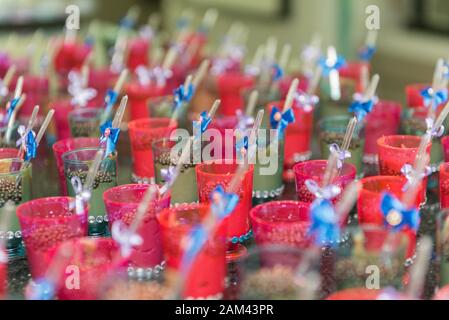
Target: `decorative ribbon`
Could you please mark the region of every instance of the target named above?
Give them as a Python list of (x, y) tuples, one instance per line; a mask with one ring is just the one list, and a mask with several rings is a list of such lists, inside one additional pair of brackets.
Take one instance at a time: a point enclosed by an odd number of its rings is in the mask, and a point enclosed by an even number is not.
[(22, 124), (17, 130), (20, 136), (20, 138), (16, 141), (16, 145), (17, 147), (21, 146), (25, 151), (25, 158), (24, 156), (25, 161), (30, 161), (30, 160), (35, 158), (36, 156), (37, 144), (35, 139), (35, 135), (34, 131), (31, 130), (27, 133), (25, 128)]
[(69, 79), (72, 78), (71, 83), (68, 88), (68, 93), (72, 96), (71, 103), (72, 105), (76, 105), (82, 107), (87, 106), (88, 102), (97, 96), (97, 90), (90, 88), (85, 88), (83, 87), (81, 79), (78, 79), (78, 73), (72, 71), (69, 75)]
[(236, 116), (238, 120), (237, 128), (243, 130), (243, 131), (250, 127), (254, 125), (254, 118), (243, 113), (242, 110), (238, 109), (236, 112)]
[(143, 85), (149, 85), (152, 80), (154, 80), (159, 87), (165, 86), (167, 79), (171, 78), (173, 74), (173, 72), (172, 71), (168, 69), (164, 69), (158, 66), (151, 69), (149, 69), (142, 65), (141, 65), (136, 68), (135, 72), (138, 78), (139, 82)]
[(283, 114), (275, 105), (272, 109), (270, 116), (270, 124), (273, 129), (277, 128), (280, 133), (281, 136), (283, 136), (284, 132), (288, 125), (295, 122), (295, 119), (293, 111), (291, 108), (286, 111)]
[(302, 91), (298, 91), (300, 92), (296, 92), (294, 97), (296, 102), (295, 106), (298, 107), (302, 108), (305, 112), (311, 112), (315, 106), (319, 103), (319, 97), (315, 95), (310, 95)]
[(174, 92), (174, 108), (177, 109), (184, 103), (189, 103), (193, 96), (194, 91), (194, 87), (193, 84), (190, 84), (187, 89), (183, 86), (185, 85), (180, 85)]
[(82, 215), (86, 214), (87, 203), (89, 202), (91, 197), (91, 193), (90, 190), (85, 190), (82, 183), (80, 178), (77, 176), (73, 176), (71, 179), (71, 183), (76, 196), (75, 197), (75, 211), (77, 215)]
[(434, 91), (432, 87), (428, 87), (423, 90), (420, 93), (423, 98), (425, 107), (429, 107), (432, 106), (435, 110), (438, 106), (444, 103), (448, 100), (448, 90), (445, 88), (440, 90)]
[(337, 168), (340, 169), (343, 167), (343, 162), (344, 164), (345, 159), (349, 159), (351, 156), (351, 155), (350, 151), (346, 150), (341, 150), (341, 149), (338, 144), (332, 143), (329, 147), (330, 152), (336, 156), (337, 160)]
[(314, 236), (315, 242), (317, 246), (327, 245), (336, 246), (340, 236), (340, 229), (337, 216), (335, 212), (334, 208), (332, 204), (329, 200), (325, 199), (316, 199), (312, 204), (310, 210), (311, 223), (308, 234)]
[(392, 195), (388, 193), (383, 193), (381, 200), (380, 208), (384, 216), (386, 225), (392, 227), (394, 231), (399, 231), (407, 227), (416, 232), (418, 229), (420, 222), (419, 211), (415, 208), (410, 209), (406, 209), (402, 203)]
[(169, 166), (168, 168), (164, 168), (160, 169), (160, 173), (163, 180), (164, 180), (165, 184), (171, 184), (173, 179), (175, 175), (176, 168), (173, 166)]
[(341, 56), (338, 56), (335, 62), (331, 62), (326, 58), (328, 57), (321, 57), (318, 63), (321, 67), (323, 71), (323, 76), (328, 77), (332, 70), (340, 70), (346, 63), (345, 59)]
[[(413, 183), (415, 175), (415, 170), (412, 165), (408, 164), (405, 164), (401, 169), (401, 173), (406, 177), (407, 181), (408, 182), (404, 185), (402, 189), (404, 192), (407, 191), (411, 184)], [(428, 166), (426, 166), (425, 170), (426, 171), (422, 173), (421, 179), (422, 179), (430, 175), (432, 172), (431, 168)]]
[(218, 185), (212, 193), (210, 197), (212, 210), (214, 213), (220, 220), (226, 218), (235, 208), (239, 201), (239, 196), (234, 193), (227, 193), (221, 185)]
[(273, 81), (278, 81), (284, 76), (284, 72), (280, 65), (278, 64), (273, 64), (272, 68), (273, 70)]
[(370, 61), (376, 52), (377, 50), (375, 46), (368, 46), (364, 45), (359, 51), (359, 58), (363, 61)]
[(309, 192), (313, 194), (317, 199), (322, 199), (331, 200), (337, 196), (341, 193), (341, 188), (335, 185), (329, 185), (322, 188), (313, 180), (305, 180), (305, 184)]
[(372, 110), (374, 106), (374, 103), (372, 99), (370, 99), (366, 101), (356, 100), (351, 104), (348, 111), (354, 113), (357, 117), (358, 121), (362, 121)]
[(201, 141), (201, 136), (207, 129), (212, 120), (208, 115), (207, 111), (203, 111), (200, 115), (200, 119), (197, 121), (193, 121), (193, 129), (194, 137), (196, 141)]
[(107, 122), (100, 126), (101, 137), (100, 140), (101, 143), (106, 143), (106, 148), (105, 157), (109, 156), (109, 155), (115, 151), (117, 142), (120, 134), (120, 129), (118, 128), (112, 128), (112, 121), (107, 121)]
[(239, 158), (239, 160), (242, 156), (242, 154), (247, 152), (248, 150), (248, 137), (247, 135), (243, 135), (242, 137), (237, 138), (236, 143), (236, 154)]
[(8, 95), (9, 91), (8, 87), (5, 85), (3, 79), (0, 79), (0, 96), (2, 97), (6, 97)]
[(106, 93), (105, 100), (106, 108), (110, 108), (117, 102), (118, 96), (119, 94), (113, 90), (112, 89), (108, 89)]
[(114, 240), (119, 244), (122, 257), (129, 257), (132, 251), (132, 248), (138, 246), (142, 245), (143, 241), (142, 237), (136, 233), (131, 231), (128, 227), (122, 220), (117, 220), (113, 222), (111, 229), (111, 235)]
[(438, 128), (434, 128), (434, 120), (431, 118), (426, 118), (427, 131), (425, 132), (433, 138), (438, 138), (442, 136), (444, 134), (445, 128), (443, 125)]
[(20, 96), (19, 98), (14, 98), (11, 100), (9, 105), (7, 109), (7, 114), (6, 121), (9, 121), (10, 117), (11, 119), (12, 114), (14, 111), (16, 107), (20, 100)]

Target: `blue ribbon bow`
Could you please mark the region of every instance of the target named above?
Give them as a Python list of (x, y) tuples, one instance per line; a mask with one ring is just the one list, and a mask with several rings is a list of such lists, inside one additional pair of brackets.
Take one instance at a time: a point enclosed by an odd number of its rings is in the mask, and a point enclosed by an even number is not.
[[(292, 109), (291, 108), (286, 111), (283, 113), (275, 106), (274, 106), (271, 112), (270, 117), (270, 124), (273, 129), (277, 128), (281, 135), (282, 136), (284, 132), (288, 125), (295, 122), (295, 117)], [(280, 114), (280, 120), (276, 119)]]
[(12, 114), (14, 111), (16, 107), (20, 100), (20, 96), (19, 98), (13, 98), (10, 102), (10, 104), (7, 110), (7, 112), (6, 123), (11, 118)]
[(321, 67), (323, 71), (323, 76), (327, 77), (333, 69), (334, 70), (339, 70), (346, 65), (346, 61), (345, 60), (342, 56), (338, 56), (336, 61), (334, 62), (336, 63), (330, 63), (327, 58), (327, 57), (321, 57), (319, 61), (320, 62), (318, 62)]
[(215, 189), (210, 195), (211, 203), (212, 210), (219, 219), (223, 219), (227, 217), (235, 208), (238, 203), (239, 199), (238, 195), (234, 193), (227, 193), (221, 185), (218, 185)]
[(101, 144), (106, 142), (106, 148), (105, 157), (109, 156), (109, 155), (115, 151), (117, 142), (120, 134), (120, 129), (118, 128), (113, 128), (112, 125), (112, 121), (109, 120), (102, 125), (100, 127), (101, 136), (100, 140)]
[(194, 88), (193, 84), (190, 84), (187, 89), (183, 86), (185, 85), (181, 85), (176, 89), (174, 91), (174, 99), (173, 97), (174, 104), (174, 108), (175, 110), (179, 108), (183, 103), (189, 103), (192, 97), (194, 92)]
[(275, 64), (272, 66), (273, 70), (273, 81), (278, 81), (284, 76), (284, 72), (280, 65), (279, 64)]
[(355, 114), (358, 120), (358, 121), (362, 121), (372, 110), (374, 106), (374, 103), (372, 99), (370, 99), (366, 101), (357, 100), (353, 102), (352, 103), (349, 108), (349, 112), (351, 112)]
[(25, 161), (30, 161), (30, 160), (35, 158), (36, 157), (37, 145), (34, 132), (32, 130), (30, 131), (29, 131), (26, 137), (26, 144)]
[(370, 61), (374, 55), (377, 49), (373, 46), (363, 46), (359, 51), (359, 58), (363, 61)]
[(41, 278), (36, 280), (35, 279), (34, 283), (30, 284), (26, 291), (26, 298), (29, 300), (51, 300), (54, 298), (55, 292), (55, 287), (53, 283), (45, 278)]
[(435, 92), (434, 91), (432, 87), (428, 87), (423, 90), (420, 93), (423, 98), (425, 107), (429, 107), (432, 106), (435, 110), (438, 106), (444, 103), (448, 100), (448, 90), (446, 89), (442, 89)]
[(381, 200), (380, 208), (384, 216), (386, 225), (392, 227), (394, 231), (399, 231), (407, 227), (416, 232), (418, 229), (420, 222), (419, 211), (415, 208), (409, 209), (405, 208), (403, 204), (397, 199), (392, 195), (388, 193), (383, 193)]
[(338, 242), (340, 235), (340, 229), (337, 216), (335, 212), (334, 208), (330, 200), (324, 199), (316, 199), (312, 204), (310, 209), (311, 223), (308, 234), (314, 237), (316, 245), (321, 246), (325, 245), (336, 246)]

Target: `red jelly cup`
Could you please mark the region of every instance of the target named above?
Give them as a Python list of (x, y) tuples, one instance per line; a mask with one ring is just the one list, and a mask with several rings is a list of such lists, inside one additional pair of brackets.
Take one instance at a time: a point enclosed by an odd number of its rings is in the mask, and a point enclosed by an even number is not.
[(87, 236), (87, 216), (79, 216), (71, 206), (76, 199), (68, 197), (50, 197), (48, 198), (42, 198), (26, 202), (17, 207), (17, 214), (21, 227), (22, 235), (27, 251), (27, 258), (31, 268), (31, 273), (34, 279), (44, 276), (48, 266), (47, 262), (44, 258), (51, 248), (69, 239)]
[[(394, 176), (375, 176), (373, 177), (367, 177), (360, 180), (362, 188), (360, 190), (357, 202), (358, 218), (359, 224), (384, 225), (384, 217), (380, 209), (380, 205), (382, 194), (386, 192), (390, 193), (400, 200), (404, 193), (402, 189), (407, 182), (406, 177)], [(425, 199), (422, 198), (422, 192), (420, 189), (415, 201), (415, 205), (418, 209), (422, 205)]]
[[(183, 291), (184, 298), (209, 298), (213, 297), (218, 298), (222, 296), (224, 291), (224, 281), (226, 273), (226, 265), (225, 222), (222, 222), (211, 239), (209, 239), (204, 248), (199, 252), (190, 268), (190, 272), (187, 275)], [(164, 251), (167, 263), (168, 269), (179, 270), (182, 268), (183, 248), (183, 242), (186, 238), (198, 224), (207, 219), (210, 212), (208, 204), (183, 204), (182, 205), (163, 210), (158, 216), (162, 232)]]
[(449, 208), (449, 163), (444, 163), (440, 165), (439, 177), (440, 191), (440, 201), (441, 209), (445, 209)]
[[(63, 300), (97, 300), (101, 294), (100, 289), (107, 279), (114, 273), (120, 274), (127, 265), (128, 260), (121, 258), (119, 246), (110, 238), (92, 238), (83, 237), (65, 241), (59, 245), (52, 248), (49, 253), (46, 261), (47, 265), (56, 266), (55, 275), (58, 280), (56, 290), (58, 299)], [(76, 275), (79, 281), (73, 281), (73, 284), (79, 283), (79, 287), (75, 289), (71, 286), (65, 284), (70, 280), (69, 277)], [(61, 258), (60, 252), (66, 248), (70, 249), (71, 253), (70, 257)]]
[(146, 67), (149, 63), (149, 56), (150, 44), (149, 39), (140, 37), (129, 40), (128, 48), (127, 61), (127, 66), (130, 70), (134, 71), (138, 67), (142, 65)]
[(219, 112), (223, 115), (235, 115), (237, 110), (241, 110), (244, 106), (244, 98), (242, 94), (243, 90), (251, 88), (254, 84), (254, 77), (235, 72), (227, 72), (217, 76), (217, 86), (219, 95), (221, 102)]
[(70, 138), (58, 141), (52, 146), (57, 168), (60, 187), (60, 193), (64, 196), (68, 195), (67, 189), (66, 178), (64, 174), (64, 164), (62, 159), (62, 155), (67, 152), (79, 149), (86, 148), (91, 148), (99, 146), (99, 138), (80, 137), (78, 138)]
[(145, 119), (140, 119), (129, 122), (128, 127), (131, 145), (131, 149), (133, 158), (133, 179), (135, 182), (144, 181), (148, 181), (155, 177), (154, 170), (154, 166), (152, 150), (152, 143), (156, 140), (169, 137), (173, 130), (177, 129), (177, 122), (175, 121), (170, 124), (171, 119), (167, 118), (147, 118)]
[(369, 113), (366, 119), (365, 132), (365, 146), (364, 153), (365, 159), (370, 159), (366, 162), (373, 163), (377, 163), (377, 156), (378, 152), (377, 145), (377, 140), (383, 136), (397, 135), (400, 125), (402, 105), (401, 104), (393, 101), (388, 101), (380, 100), (374, 107), (371, 113)]
[(148, 85), (144, 86), (136, 82), (132, 82), (125, 88), (129, 98), (130, 119), (135, 120), (144, 118), (148, 118), (151, 116), (150, 111), (148, 104), (148, 99), (155, 97), (163, 96), (165, 92), (164, 91), (164, 87), (160, 87), (156, 85)]
[(215, 129), (219, 131), (221, 137), (222, 153), (221, 155), (215, 155), (215, 153), (211, 153), (211, 156), (218, 158), (236, 159), (235, 151), (236, 139), (235, 135), (235, 131), (239, 124), (239, 120), (237, 116), (233, 115), (234, 116), (219, 116), (212, 121), (207, 129), (210, 130)]
[[(295, 118), (295, 122), (291, 124), (287, 127), (285, 136), (284, 159), (284, 165), (287, 170), (291, 169), (295, 163), (309, 160), (311, 156), (311, 145), (313, 129), (313, 107), (309, 110), (299, 106), (295, 102), (292, 108)], [(270, 103), (267, 108), (267, 114), (270, 115), (273, 107), (276, 106), (279, 108), (284, 105), (284, 101)], [(291, 174), (292, 180), (295, 178), (292, 172)]]
[(354, 61), (350, 61), (338, 71), (343, 83), (346, 80), (354, 81), (355, 85), (355, 92), (361, 92), (365, 89), (363, 89), (362, 79), (363, 69), (366, 65), (370, 70), (370, 65), (368, 62)]
[[(296, 164), (293, 168), (296, 180), (296, 188), (298, 199), (298, 201), (309, 203), (313, 202), (315, 200), (315, 196), (311, 193), (310, 193), (305, 184), (305, 180), (312, 180), (321, 185), (327, 164), (327, 160), (312, 160)], [(342, 168), (340, 175), (336, 177), (332, 183), (344, 190), (346, 186), (354, 180), (356, 175), (356, 169), (354, 165), (347, 163), (345, 163)], [(337, 201), (338, 197), (333, 201)]]
[[(406, 164), (414, 164), (415, 160), (421, 140), (421, 137), (417, 136), (395, 135), (397, 136), (385, 136), (378, 139), (377, 142), (378, 150), (380, 175), (390, 175), (402, 176), (401, 169)], [(427, 153), (430, 159), (431, 142), (427, 147)]]
[(46, 101), (48, 97), (49, 93), (49, 79), (47, 76), (29, 75), (24, 75), (23, 88), (22, 92), (26, 94), (26, 98), (21, 108), (20, 114), (25, 115), (31, 115), (35, 105), (39, 105), (41, 106), (46, 105)]
[[(243, 242), (248, 239), (250, 227), (249, 220), (249, 214), (252, 204), (253, 176), (255, 168), (251, 165), (244, 175), (238, 192), (239, 198), (239, 202), (231, 214), (226, 218), (227, 226), (227, 239), (233, 243)], [(230, 164), (222, 160), (223, 163), (203, 163), (196, 166), (196, 170), (198, 190), (199, 199), (200, 203), (209, 203), (210, 196), (217, 186), (220, 185), (225, 189), (234, 177), (236, 171), (239, 165), (231, 161)]]
[(259, 205), (250, 210), (250, 219), (256, 243), (260, 245), (272, 244), (293, 246), (299, 248), (307, 248), (311, 243), (311, 239), (308, 235), (310, 223), (309, 211), (310, 203), (305, 203), (293, 201), (275, 201)]
[[(160, 227), (156, 217), (158, 213), (170, 205), (170, 194), (168, 193), (163, 196), (150, 202), (147, 212), (140, 226), (137, 231), (143, 240), (142, 245), (133, 248), (129, 259), (132, 267), (141, 268), (153, 268), (159, 266), (159, 268), (163, 268), (163, 256), (161, 234)], [(111, 188), (104, 192), (103, 196), (108, 217), (110, 229), (114, 221), (121, 220), (128, 226), (132, 223), (138, 207), (145, 193), (150, 186), (142, 184), (129, 184)]]

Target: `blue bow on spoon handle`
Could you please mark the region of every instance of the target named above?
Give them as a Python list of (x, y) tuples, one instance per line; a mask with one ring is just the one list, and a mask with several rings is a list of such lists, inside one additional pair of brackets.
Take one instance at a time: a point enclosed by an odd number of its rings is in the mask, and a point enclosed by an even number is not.
[(117, 99), (121, 92), (123, 86), (127, 78), (128, 74), (129, 73), (127, 69), (124, 69), (120, 74), (120, 75), (113, 89), (108, 91), (108, 92), (105, 98), (105, 107), (103, 112), (101, 116), (100, 124), (103, 124), (110, 118), (114, 104), (116, 103)]

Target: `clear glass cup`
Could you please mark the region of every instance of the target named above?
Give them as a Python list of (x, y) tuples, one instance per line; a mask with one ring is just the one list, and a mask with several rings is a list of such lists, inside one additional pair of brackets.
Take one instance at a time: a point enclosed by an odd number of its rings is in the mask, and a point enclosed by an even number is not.
[(72, 111), (68, 114), (69, 124), (72, 137), (100, 137), (100, 126), (101, 116), (103, 112), (103, 109), (97, 108), (83, 108), (81, 109), (76, 109)]
[[(89, 235), (94, 236), (103, 236), (108, 234), (108, 219), (103, 199), (103, 193), (110, 188), (117, 186), (117, 153), (115, 152), (102, 160), (98, 171), (95, 177), (89, 203), (89, 215), (88, 219), (89, 227)], [(96, 154), (99, 148), (85, 148), (67, 152), (63, 154), (62, 158), (64, 165), (64, 173), (66, 180), (68, 195), (74, 198), (76, 195), (71, 182), (71, 177), (78, 176), (83, 184), (85, 183), (90, 165), (92, 164)]]

